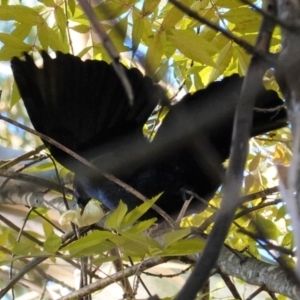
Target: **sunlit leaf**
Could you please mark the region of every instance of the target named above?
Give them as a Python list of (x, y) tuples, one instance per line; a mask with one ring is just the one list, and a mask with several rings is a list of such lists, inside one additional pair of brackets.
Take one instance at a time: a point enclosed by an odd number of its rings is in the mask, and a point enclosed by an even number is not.
[(161, 25), (162, 29), (165, 30), (172, 28), (174, 28), (174, 27), (177, 23), (183, 17), (184, 13), (185, 12), (183, 12), (174, 6), (174, 7), (171, 8), (165, 17)]
[(156, 71), (159, 66), (163, 52), (165, 41), (165, 33), (163, 32), (157, 32), (154, 36), (148, 47), (148, 49), (146, 55), (146, 65), (147, 71), (149, 75), (153, 75)]
[(156, 8), (157, 10), (158, 4), (159, 4), (161, 0), (145, 0), (143, 4), (143, 6), (142, 10), (143, 14), (147, 15), (152, 13)]
[(83, 33), (87, 33), (91, 30), (90, 26), (85, 25), (81, 24), (79, 25), (73, 26), (69, 29), (71, 29), (77, 32), (81, 33), (85, 34)]
[(76, 5), (76, 4), (75, 0), (69, 0), (67, 1), (68, 5), (68, 6), (72, 15), (73, 16), (74, 16)]
[(45, 6), (50, 7), (55, 7), (56, 6), (56, 2), (55, 4), (54, 0), (38, 0), (38, 2), (43, 3)]
[(215, 64), (211, 57), (209, 53), (216, 53), (218, 50), (204, 39), (204, 38), (198, 35), (191, 31), (185, 30), (171, 30), (172, 35), (168, 35), (168, 39), (170, 39), (181, 52), (188, 57), (196, 61), (215, 67)]
[(63, 9), (59, 6), (55, 8), (54, 13), (57, 24), (64, 39), (65, 36), (65, 33), (67, 25), (67, 21), (66, 16)]
[(49, 46), (53, 51), (57, 51), (68, 52), (67, 44), (63, 43), (62, 39), (58, 32), (57, 32), (52, 28), (51, 28), (45, 23), (40, 26), (37, 27), (37, 31), (40, 43), (41, 43), (43, 49), (45, 49), (46, 50)]
[(25, 43), (24, 43), (22, 39), (14, 35), (4, 33), (0, 33), (0, 40), (5, 46), (17, 49), (20, 51), (29, 51), (30, 47), (30, 46)]
[(164, 246), (167, 248), (172, 244), (176, 242), (184, 237), (186, 237), (189, 233), (190, 235), (191, 229), (189, 228), (185, 228), (183, 229), (177, 230), (170, 232), (167, 233), (163, 235), (164, 242)]
[(44, 246), (44, 250), (48, 252), (49, 253), (54, 254), (58, 250), (61, 245), (62, 241), (62, 239), (54, 233), (51, 233), (47, 238), (43, 246)]
[(125, 215), (126, 215), (128, 209), (126, 204), (124, 204), (121, 200), (118, 206), (107, 218), (105, 222), (105, 226), (109, 228), (115, 229), (119, 228), (119, 227), (123, 220)]
[(139, 44), (140, 44), (143, 33), (144, 27), (144, 22), (142, 18), (140, 13), (134, 12), (133, 15), (133, 20), (132, 37), (132, 41), (133, 57), (135, 53), (135, 52), (138, 48)]
[(6, 6), (1, 6), (0, 13), (0, 20), (6, 21), (10, 20), (14, 20), (19, 22), (23, 24), (36, 25), (42, 24), (44, 21), (37, 11), (34, 10), (34, 9), (27, 6), (15, 5), (8, 5)]
[(107, 249), (107, 251), (115, 246), (109, 242), (106, 242), (106, 240), (114, 236), (113, 235), (112, 233), (107, 231), (95, 231), (90, 234), (75, 241), (63, 248), (62, 250), (67, 251), (72, 255), (79, 255), (81, 254), (88, 255), (96, 253), (102, 253), (103, 249)]
[(231, 61), (232, 57), (232, 42), (230, 41), (224, 46), (220, 52), (216, 61), (216, 64), (217, 68), (213, 68), (215, 69), (211, 72), (209, 79), (209, 82), (213, 82), (217, 80), (220, 76), (224, 74), (224, 72), (229, 65)]
[(122, 228), (126, 228), (131, 225), (135, 222), (151, 208), (159, 198), (161, 195), (160, 193), (159, 195), (155, 197), (150, 200), (144, 202), (140, 205), (131, 211), (127, 214), (122, 222)]
[(249, 165), (249, 170), (250, 172), (255, 171), (258, 167), (260, 162), (261, 156), (259, 152), (252, 160)]
[(181, 240), (177, 242), (173, 243), (165, 250), (161, 253), (160, 252), (159, 256), (174, 256), (189, 255), (193, 254), (198, 253), (204, 248), (205, 242), (204, 240), (196, 239), (188, 239), (184, 240)]
[(129, 9), (129, 6), (121, 5), (117, 2), (113, 1), (107, 1), (103, 2), (94, 8), (96, 14), (99, 21), (108, 20), (116, 18), (120, 16), (124, 13)]
[(280, 233), (278, 228), (274, 222), (263, 217), (258, 214), (256, 214), (255, 217), (255, 225), (257, 226), (258, 230), (260, 230), (264, 236), (264, 238), (277, 240), (278, 237)]

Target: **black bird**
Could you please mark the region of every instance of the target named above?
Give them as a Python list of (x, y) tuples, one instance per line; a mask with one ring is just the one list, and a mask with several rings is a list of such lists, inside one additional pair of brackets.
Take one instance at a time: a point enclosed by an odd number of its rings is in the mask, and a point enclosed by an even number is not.
[[(156, 204), (172, 216), (178, 214), (186, 197), (184, 190), (191, 190), (207, 201), (211, 198), (222, 182), (223, 170), (222, 164), (229, 156), (235, 108), (243, 81), (237, 74), (211, 84), (207, 88), (185, 96), (179, 103), (171, 107), (155, 138), (151, 143), (143, 136), (142, 127), (157, 104), (168, 102), (164, 90), (148, 77), (141, 74), (139, 70), (123, 68), (132, 86), (134, 97), (134, 105), (130, 106), (124, 89), (112, 66), (103, 61), (88, 60), (84, 62), (77, 57), (58, 52), (53, 60), (47, 53), (42, 52), (43, 68), (39, 69), (29, 55), (25, 53), (25, 60), (13, 57), (11, 64), (15, 80), (34, 128), (38, 131), (56, 140), (92, 162), (101, 170), (116, 176), (149, 198), (153, 197), (163, 192)], [(78, 195), (78, 203), (84, 206), (92, 198), (98, 199), (110, 210), (115, 209), (121, 199), (132, 209), (142, 203), (139, 199), (115, 183), (96, 173), (56, 147), (44, 141), (54, 158), (64, 166), (75, 173), (74, 187)], [(287, 125), (287, 115), (285, 109), (274, 112), (266, 112), (254, 111), (253, 120), (252, 137)], [(273, 108), (284, 104), (275, 91), (267, 91), (261, 84), (260, 94), (256, 101), (256, 108)], [(201, 201), (193, 199), (186, 214), (198, 211), (204, 207)], [(155, 211), (149, 210), (143, 218), (160, 217)]]

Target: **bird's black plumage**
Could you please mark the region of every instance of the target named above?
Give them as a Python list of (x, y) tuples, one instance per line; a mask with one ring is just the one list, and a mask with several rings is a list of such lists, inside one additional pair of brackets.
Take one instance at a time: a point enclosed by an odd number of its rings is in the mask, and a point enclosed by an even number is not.
[[(237, 74), (209, 85), (206, 89), (198, 91), (192, 95), (188, 94), (179, 103), (172, 107), (152, 143), (143, 138), (142, 127), (157, 103), (167, 101), (163, 89), (152, 82), (150, 78), (141, 74), (137, 69), (124, 69), (132, 86), (134, 95), (134, 105), (130, 106), (123, 87), (111, 65), (101, 61), (89, 61), (83, 62), (78, 58), (68, 54), (57, 53), (56, 59), (52, 59), (43, 51), (43, 69), (38, 69), (29, 55), (25, 55), (25, 61), (14, 57), (11, 63), (14, 76), (31, 121), (36, 130), (49, 136), (91, 161), (103, 171), (111, 173), (136, 189), (149, 198), (164, 192), (156, 204), (172, 216), (179, 212), (183, 204), (183, 189), (190, 189), (206, 200), (210, 199), (222, 181), (223, 169), (222, 164), (229, 154), (235, 107), (243, 81)], [(55, 159), (76, 174), (74, 184), (79, 196), (79, 202), (84, 205), (92, 197), (101, 201), (110, 209), (115, 209), (121, 199), (132, 209), (142, 202), (136, 197), (113, 182), (95, 173), (62, 151), (45, 142)], [(253, 121), (252, 136), (285, 126), (287, 121), (286, 111), (283, 109), (278, 112), (254, 112)], [(272, 108), (284, 104), (274, 91), (268, 91), (261, 86), (261, 94), (256, 100), (256, 106), (260, 108)], [(195, 212), (204, 206), (197, 200), (193, 200), (187, 213)], [(158, 216), (152, 209), (145, 217)]]

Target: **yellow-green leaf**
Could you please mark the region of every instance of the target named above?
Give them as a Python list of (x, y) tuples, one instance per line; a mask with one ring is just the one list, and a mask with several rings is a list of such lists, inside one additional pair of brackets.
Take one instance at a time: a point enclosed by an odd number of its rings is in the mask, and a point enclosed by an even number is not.
[(75, 0), (69, 0), (68, 1), (67, 0), (68, 6), (72, 15), (73, 16), (74, 16), (76, 7), (76, 3)]
[(168, 12), (163, 20), (161, 27), (163, 30), (167, 30), (171, 28), (174, 28), (177, 23), (181, 20), (184, 15), (184, 12), (183, 12), (174, 6)]
[(216, 81), (221, 75), (223, 75), (226, 69), (229, 65), (231, 61), (232, 57), (232, 43), (230, 40), (222, 49), (219, 54), (217, 59), (216, 64), (217, 68), (214, 68), (210, 75), (209, 79), (209, 83), (210, 82)]
[(0, 13), (0, 20), (8, 21), (9, 20), (13, 20), (18, 21), (18, 22), (23, 24), (38, 25), (43, 23), (44, 21), (37, 11), (32, 8), (26, 6), (16, 5), (8, 5), (6, 6), (1, 6)]
[(260, 232), (264, 235), (264, 238), (269, 239), (277, 240), (277, 239), (280, 234), (280, 232), (278, 228), (275, 223), (270, 220), (265, 218), (261, 216), (257, 213), (255, 216), (254, 223), (257, 227)]
[(211, 53), (217, 53), (218, 49), (214, 47), (211, 43), (207, 42), (204, 38), (189, 30), (170, 30), (172, 34), (168, 35), (168, 39), (171, 40), (178, 49), (183, 54), (192, 59), (201, 63), (215, 67), (215, 64), (211, 57)]
[(46, 24), (48, 23), (44, 23), (43, 25), (37, 27), (37, 31), (40, 43), (41, 43), (43, 49), (45, 49), (46, 50), (49, 46), (53, 51), (57, 51), (68, 52), (68, 45), (63, 43), (61, 39), (61, 35), (52, 28), (51, 28)]
[(44, 250), (48, 252), (49, 253), (53, 254), (58, 250), (61, 245), (62, 241), (62, 239), (54, 233), (52, 232), (49, 236), (44, 243)]
[(31, 243), (25, 240), (20, 241), (22, 242), (16, 242), (11, 250), (14, 255), (30, 255), (33, 251), (34, 253), (33, 248)]
[[(91, 253), (101, 253), (100, 249), (104, 249), (99, 247), (104, 245), (106, 246), (104, 248), (108, 247), (109, 249), (110, 245), (113, 248), (112, 244), (108, 242), (109, 244), (105, 244), (105, 242), (108, 239), (114, 237), (113, 233), (106, 231), (95, 231), (90, 234), (75, 241), (63, 248), (62, 250), (71, 252), (70, 253), (70, 255), (79, 255), (79, 253), (86, 253), (87, 256)], [(98, 248), (100, 252), (97, 252), (96, 248)]]
[(150, 200), (143, 202), (141, 200), (141, 205), (140, 205), (131, 211), (127, 214), (122, 222), (121, 227), (122, 229), (127, 228), (127, 227), (132, 225), (135, 222), (151, 208), (159, 198), (161, 195), (160, 193), (159, 195), (155, 197)]
[(128, 209), (126, 204), (124, 204), (121, 200), (118, 206), (107, 218), (105, 222), (105, 226), (109, 228), (116, 229), (117, 229), (123, 220), (125, 215), (126, 215)]
[[(132, 234), (137, 234), (143, 232), (144, 232), (149, 229), (152, 225), (154, 225), (157, 219), (155, 218), (153, 218), (148, 220), (139, 222), (126, 231)], [(127, 215), (126, 216), (127, 218)]]
[(144, 2), (142, 12), (143, 10), (143, 14), (147, 15), (152, 13), (158, 6), (161, 0), (145, 0)]
[(83, 24), (79, 24), (81, 25), (77, 25), (70, 28), (71, 29), (75, 31), (83, 34), (89, 32), (91, 28), (89, 28), (91, 27)]
[(172, 244), (165, 250), (161, 253), (158, 254), (158, 256), (174, 256), (189, 255), (193, 254), (198, 253), (202, 250), (203, 250), (205, 244), (204, 240), (196, 239), (188, 239), (184, 240), (181, 240)]
[(27, 36), (28, 37), (32, 29), (32, 25), (28, 24), (17, 24), (15, 28), (11, 33), (11, 35), (12, 35), (20, 39), (20, 40), (24, 40)]
[(43, 219), (42, 223), (44, 232), (46, 238), (49, 238), (53, 233), (53, 225), (49, 224), (51, 223), (45, 220), (47, 219)]
[(148, 247), (152, 247), (156, 249), (162, 249), (161, 245), (153, 238), (143, 235), (131, 234), (128, 232), (122, 232), (122, 236), (128, 239), (133, 242), (146, 245)]
[(96, 14), (99, 21), (108, 20), (116, 18), (120, 16), (130, 9), (129, 5), (128, 7), (122, 4), (121, 6), (119, 2), (111, 1), (107, 1), (103, 2), (94, 8), (94, 10)]
[(164, 246), (167, 248), (172, 244), (185, 237), (191, 232), (190, 228), (183, 228), (185, 229), (174, 230), (176, 231), (169, 232), (163, 235), (164, 242)]
[(135, 52), (138, 48), (139, 44), (140, 44), (143, 33), (144, 26), (144, 22), (142, 18), (140, 13), (134, 12), (133, 15), (133, 20), (132, 37), (132, 41), (133, 57), (135, 53)]
[(258, 167), (260, 162), (261, 156), (261, 155), (259, 152), (252, 160), (249, 164), (249, 170), (250, 172), (255, 171)]
[(147, 72), (150, 76), (155, 74), (156, 71), (160, 64), (161, 58), (163, 54), (164, 47), (165, 41), (165, 33), (163, 32), (157, 32), (151, 41), (148, 47), (148, 49), (146, 55), (146, 68)]
[(120, 54), (120, 52), (121, 52), (127, 51), (127, 47), (124, 46), (127, 30), (128, 23), (128, 19), (127, 17), (123, 17), (119, 22), (115, 24), (111, 30), (108, 35), (109, 38), (112, 42), (114, 46)]
[(64, 38), (65, 35), (65, 32), (67, 24), (67, 21), (66, 16), (63, 9), (59, 6), (55, 8), (54, 13), (57, 24)]
[(50, 7), (55, 7), (56, 6), (56, 2), (55, 4), (54, 0), (38, 0), (38, 2), (43, 3), (45, 6)]
[[(12, 88), (12, 92), (10, 102), (10, 109), (21, 99), (19, 91), (17, 86), (15, 82), (14, 80)], [(0, 60), (2, 60), (1, 57), (1, 52), (2, 48), (0, 51)]]
[(23, 40), (16, 36), (9, 34), (4, 33), (0, 33), (0, 40), (4, 45), (9, 47), (18, 49), (20, 51), (29, 51), (29, 50), (31, 47), (25, 43), (24, 44)]

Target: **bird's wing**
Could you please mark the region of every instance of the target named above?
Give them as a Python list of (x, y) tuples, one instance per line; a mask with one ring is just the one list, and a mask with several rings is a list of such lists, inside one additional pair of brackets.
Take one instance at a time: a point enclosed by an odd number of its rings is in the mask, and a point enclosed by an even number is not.
[[(223, 138), (229, 140), (225, 144), (230, 143), (236, 105), (239, 98), (244, 79), (238, 75), (234, 74), (219, 81), (211, 83), (207, 88), (198, 91), (193, 94), (188, 94), (177, 104), (172, 107), (157, 134), (157, 143), (162, 143), (166, 136), (171, 136), (168, 132), (173, 131), (177, 132), (177, 136), (190, 137), (204, 137), (209, 139), (215, 147), (219, 150)], [(287, 113), (283, 106), (278, 111), (276, 108), (285, 104), (275, 91), (265, 89), (262, 84), (260, 84), (259, 91), (255, 104), (255, 109), (253, 113), (253, 122), (251, 136), (262, 134), (275, 129), (281, 128), (287, 125)], [(272, 109), (267, 111), (263, 109)]]
[[(130, 106), (125, 90), (112, 66), (104, 61), (88, 60), (84, 62), (78, 57), (68, 54), (57, 52), (55, 60), (51, 58), (46, 52), (42, 52), (43, 64), (41, 69), (36, 66), (31, 56), (25, 53), (25, 60), (14, 57), (11, 64), (15, 80), (34, 128), (38, 131), (56, 140), (72, 150), (84, 155), (86, 151), (116, 137), (121, 136), (139, 128), (141, 133), (143, 125), (156, 105), (165, 95), (161, 87), (155, 85), (149, 77), (143, 76), (138, 69), (128, 69), (124, 67), (125, 73), (132, 87), (134, 96), (134, 104)], [(71, 157), (56, 148), (46, 143), (55, 158), (69, 169), (73, 170), (72, 163), (68, 161)]]

